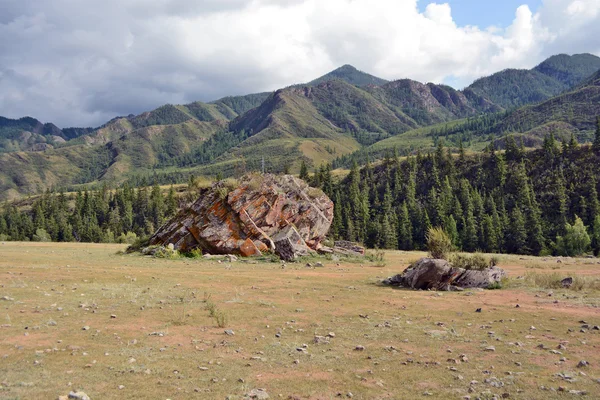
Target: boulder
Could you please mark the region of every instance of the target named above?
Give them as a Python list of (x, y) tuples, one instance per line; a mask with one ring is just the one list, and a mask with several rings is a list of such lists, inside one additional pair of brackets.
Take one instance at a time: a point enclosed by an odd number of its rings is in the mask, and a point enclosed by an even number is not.
[(455, 290), (458, 288), (487, 288), (501, 281), (506, 275), (505, 271), (495, 266), (480, 270), (466, 270), (462, 268), (453, 267), (447, 260), (423, 258), (407, 268), (403, 273), (389, 278), (383, 281), (384, 284), (420, 290)]
[(564, 288), (570, 288), (573, 284), (573, 279), (572, 277), (568, 277), (561, 280), (561, 286)]
[(298, 231), (292, 225), (288, 225), (280, 231), (274, 235), (272, 239), (275, 246), (275, 252), (282, 260), (289, 261), (293, 261), (299, 256), (309, 255), (310, 250)]
[(224, 182), (219, 182), (199, 193), (199, 198), (190, 206), (182, 210), (155, 233), (150, 240), (151, 246), (165, 246), (172, 243), (174, 250), (185, 251), (200, 248), (204, 253), (249, 256), (259, 255), (267, 250), (276, 251), (275, 239), (295, 244), (293, 251), (297, 254), (303, 244), (309, 249), (316, 250), (329, 231), (333, 218), (333, 203), (321, 190), (309, 187), (305, 182), (290, 175), (279, 176), (270, 174), (262, 175), (257, 174), (244, 177), (237, 188), (229, 189)]
[(365, 252), (365, 248), (361, 246), (356, 243), (348, 241), (342, 241), (335, 241), (333, 251), (335, 253), (346, 255), (355, 256), (364, 256)]

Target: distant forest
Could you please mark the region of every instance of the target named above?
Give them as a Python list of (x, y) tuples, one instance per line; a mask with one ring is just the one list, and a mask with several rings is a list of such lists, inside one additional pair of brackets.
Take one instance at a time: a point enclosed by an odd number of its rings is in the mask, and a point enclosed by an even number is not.
[(551, 135), (546, 136), (541, 150), (527, 151), (511, 137), (506, 138), (506, 151), (498, 152), (491, 143), (483, 153), (467, 157), (462, 147), (456, 157), (440, 143), (434, 153), (413, 155), (401, 161), (392, 154), (375, 166), (368, 164), (360, 171), (355, 163), (348, 177), (339, 185), (332, 184), (329, 167), (322, 168), (312, 180), (312, 184), (321, 187), (335, 202), (335, 215), (331, 235), (337, 238), (361, 242), (372, 248), (412, 250), (425, 249), (427, 231), (432, 227), (441, 227), (449, 234), (456, 248), (469, 252), (476, 251), (539, 255), (552, 254), (572, 255), (569, 240), (578, 240), (577, 235), (583, 236), (584, 247), (600, 253), (600, 201), (598, 195), (598, 183), (600, 179), (600, 122), (592, 145), (579, 145), (574, 138), (560, 143)]
[[(330, 233), (330, 237), (360, 242), (371, 248), (414, 250), (425, 248), (427, 231), (432, 227), (443, 227), (457, 248), (469, 252), (509, 253), (538, 255), (555, 254), (571, 255), (569, 240), (583, 240), (586, 250), (600, 253), (600, 199), (598, 195), (600, 176), (600, 120), (594, 138), (593, 145), (580, 145), (573, 136), (570, 141), (559, 141), (551, 134), (546, 136), (541, 149), (528, 151), (510, 135), (506, 140), (504, 152), (496, 150), (493, 142), (481, 153), (467, 155), (461, 146), (457, 156), (439, 140), (436, 151), (400, 159), (397, 154), (388, 154), (380, 163), (368, 164), (360, 170), (355, 162), (348, 176), (340, 182), (334, 181), (331, 165), (323, 165), (312, 175), (304, 163), (299, 176), (329, 195), (335, 205), (334, 221)], [(192, 184), (182, 200), (172, 188), (165, 195), (157, 184), (148, 188), (146, 182), (141, 182), (143, 186), (137, 189), (127, 184), (115, 190), (105, 187), (96, 191), (81, 191), (72, 196), (47, 192), (35, 200), (30, 210), (21, 210), (14, 205), (6, 206), (0, 215), (0, 240), (74, 241), (91, 242), (129, 242), (136, 238), (150, 235), (178, 210), (179, 203), (193, 200), (194, 188)]]

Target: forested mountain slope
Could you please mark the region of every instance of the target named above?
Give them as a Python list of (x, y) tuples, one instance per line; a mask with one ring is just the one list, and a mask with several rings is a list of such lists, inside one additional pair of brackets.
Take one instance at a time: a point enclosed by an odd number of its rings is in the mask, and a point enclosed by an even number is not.
[(592, 74), (600, 69), (600, 58), (590, 54), (567, 55), (561, 54), (549, 58), (531, 70), (524, 70), (508, 69), (477, 80), (464, 91), (471, 91), (506, 109), (539, 102), (546, 100), (576, 86)]
[(506, 152), (500, 153), (492, 148), (473, 156), (467, 156), (464, 152), (454, 155), (440, 144), (434, 153), (412, 156), (403, 161), (392, 157), (374, 167), (369, 164), (361, 170), (355, 165), (346, 179), (339, 185), (333, 185), (329, 170), (321, 170), (312, 180), (314, 185), (319, 186), (334, 199), (335, 207), (333, 235), (338, 238), (363, 242), (372, 247), (409, 250), (425, 248), (426, 233), (430, 227), (444, 227), (457, 247), (466, 251), (477, 251), (529, 254), (561, 253), (560, 238), (579, 217), (587, 228), (595, 251), (600, 251), (600, 200), (598, 196), (600, 176), (600, 125), (595, 137), (595, 145), (580, 146), (574, 141), (562, 146), (550, 135), (545, 138), (543, 150), (527, 151), (520, 147), (512, 137), (508, 138)]
[[(224, 98), (210, 103), (197, 102), (181, 105), (168, 104), (143, 114), (116, 118), (96, 129), (63, 129), (31, 119), (0, 120), (0, 146), (4, 145), (5, 153), (0, 150), (0, 200), (38, 192), (50, 187), (64, 187), (108, 181), (114, 184), (151, 177), (163, 183), (180, 182), (192, 175), (233, 175), (249, 170), (265, 168), (271, 172), (297, 171), (303, 161), (312, 169), (334, 160), (337, 165), (351, 165), (349, 155), (359, 151), (380, 158), (397, 148), (403, 154), (432, 147), (440, 138), (457, 149), (460, 143), (473, 150), (480, 150), (493, 140), (502, 148), (502, 137), (509, 133), (517, 133), (527, 146), (539, 145), (544, 135), (552, 131), (559, 137), (570, 138), (571, 132), (582, 141), (590, 140), (595, 115), (600, 114), (598, 93), (599, 85), (598, 73), (586, 79), (582, 78), (600, 59), (592, 55), (560, 56), (549, 58), (532, 71), (506, 71), (478, 81), (462, 92), (444, 85), (426, 84), (406, 79), (389, 82), (359, 71), (350, 66), (344, 66), (308, 84), (291, 86), (274, 92)], [(536, 103), (516, 109), (506, 110), (508, 100), (520, 103)], [(563, 90), (573, 82), (578, 82), (574, 88)], [(44, 150), (36, 152), (21, 152), (16, 150)], [(561, 92), (558, 96), (547, 99), (554, 92)]]

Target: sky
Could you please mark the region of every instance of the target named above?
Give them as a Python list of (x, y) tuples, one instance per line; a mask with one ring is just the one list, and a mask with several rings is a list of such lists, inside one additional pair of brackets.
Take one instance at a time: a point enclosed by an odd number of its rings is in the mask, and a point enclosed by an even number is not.
[(116, 116), (141, 113), (167, 103), (176, 104), (214, 100), (224, 96), (269, 91), (297, 83), (307, 82), (345, 64), (390, 80), (408, 78), (424, 82), (446, 83), (460, 89), (480, 77), (508, 68), (531, 68), (553, 54), (600, 53), (600, 0), (452, 0), (436, 2), (429, 0), (46, 0), (0, 0), (0, 115), (11, 118), (31, 116), (60, 126), (98, 126)]

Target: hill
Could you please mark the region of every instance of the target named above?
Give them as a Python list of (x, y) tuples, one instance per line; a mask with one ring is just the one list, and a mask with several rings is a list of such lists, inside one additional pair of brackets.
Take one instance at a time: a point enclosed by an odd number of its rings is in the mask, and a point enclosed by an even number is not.
[(548, 99), (576, 86), (600, 69), (600, 58), (590, 54), (569, 55), (561, 54), (549, 58), (531, 70), (524, 70), (508, 69), (486, 77), (478, 79), (464, 91), (477, 94), (506, 109), (513, 108), (528, 104), (537, 103)]
[[(196, 102), (180, 105), (168, 104), (142, 114), (116, 118), (96, 129), (63, 129), (31, 119), (14, 120), (2, 119), (5, 134), (5, 154), (0, 154), (0, 199), (13, 198), (58, 186), (66, 188), (105, 181), (119, 184), (127, 180), (136, 185), (150, 178), (164, 184), (186, 181), (192, 175), (229, 176), (264, 167), (271, 172), (298, 171), (302, 162), (314, 169), (327, 162), (349, 167), (353, 158), (366, 159), (365, 153), (380, 159), (395, 149), (401, 154), (408, 154), (418, 149), (432, 149), (440, 138), (448, 145), (457, 148), (461, 142), (472, 150), (481, 150), (493, 140), (502, 148), (502, 138), (509, 133), (517, 134), (529, 146), (539, 145), (548, 132), (568, 138), (573, 132), (582, 142), (589, 139), (598, 110), (599, 72), (567, 90), (559, 89), (571, 82), (580, 81), (597, 56), (554, 56), (530, 71), (510, 70), (478, 81), (462, 92), (445, 85), (425, 84), (407, 79), (388, 82), (359, 71), (350, 66), (344, 66), (308, 84), (292, 86), (272, 93), (262, 93), (224, 98), (210, 103)], [(506, 98), (533, 104), (506, 111)], [(560, 94), (547, 99), (550, 94), (560, 90)]]
[(67, 141), (89, 133), (94, 129), (89, 128), (74, 128), (60, 129), (52, 123), (43, 123), (34, 118), (28, 117), (17, 119), (12, 119), (0, 117), (0, 153), (16, 151), (39, 151), (61, 145)]
[(387, 80), (373, 76), (367, 73), (360, 71), (354, 67), (346, 64), (327, 74), (312, 81), (307, 84), (309, 86), (315, 86), (327, 81), (337, 80), (341, 80), (356, 86), (366, 86), (370, 85), (381, 86), (388, 82)]

